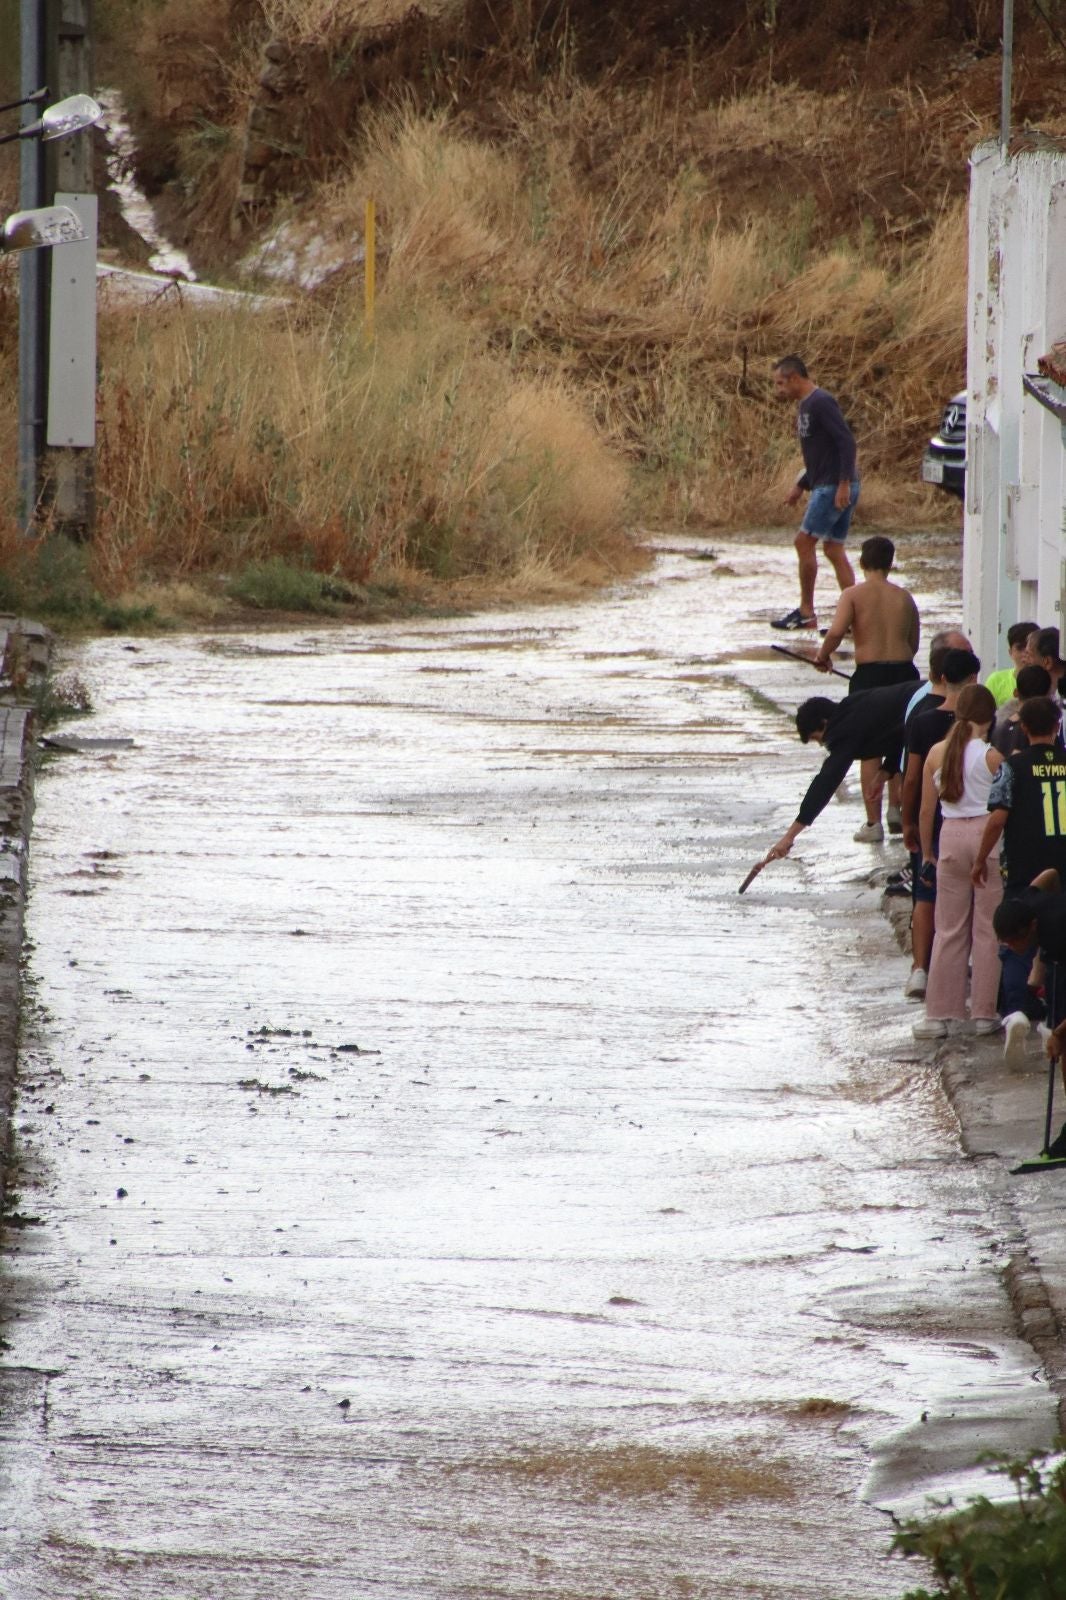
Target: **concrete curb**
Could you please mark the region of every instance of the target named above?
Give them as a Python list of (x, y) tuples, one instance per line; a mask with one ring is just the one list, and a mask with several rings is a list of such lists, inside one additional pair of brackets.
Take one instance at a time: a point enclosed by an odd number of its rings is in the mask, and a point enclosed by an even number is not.
[[(1061, 1218), (1064, 1174), (1014, 1178), (1008, 1169), (1020, 1159), (1035, 1154), (1043, 1131), (1043, 1076), (1028, 1068), (1042, 1064), (1033, 1053), (1023, 1074), (1005, 1065), (1001, 1039), (985, 1040), (954, 1038), (938, 1047), (933, 1055), (945, 1096), (956, 1116), (962, 1148), (970, 1158), (984, 1165), (990, 1193), (1007, 1225), (1003, 1242), (1007, 1256), (1000, 1274), (1019, 1336), (1034, 1349), (1057, 1401), (1059, 1430), (1066, 1436), (1066, 1237), (1058, 1226), (1045, 1227), (1050, 1215)], [(885, 896), (881, 903), (903, 953), (909, 954), (910, 900)]]
[(34, 742), (37, 713), (28, 693), (45, 682), (51, 659), (51, 635), (41, 624), (0, 616), (0, 1207), (5, 1201), (11, 1157), (11, 1121), (18, 1059), (22, 989), (21, 975), (28, 876), (28, 860), (35, 777)]

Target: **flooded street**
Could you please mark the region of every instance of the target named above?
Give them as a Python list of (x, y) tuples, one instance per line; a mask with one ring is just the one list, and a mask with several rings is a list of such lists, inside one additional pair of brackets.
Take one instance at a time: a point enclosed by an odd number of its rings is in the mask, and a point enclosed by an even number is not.
[[(901, 957), (867, 879), (899, 851), (853, 844), (859, 804), (836, 805), (741, 899), (736, 885), (786, 824), (818, 760), (788, 723), (798, 699), (846, 687), (770, 655), (766, 617), (792, 599), (792, 548), (736, 545), (716, 563), (667, 552), (647, 578), (576, 608), (255, 635), (95, 641), (65, 652), (97, 707), (78, 733), (135, 739), (133, 749), (49, 758), (38, 782), (31, 866), (29, 1001), (18, 1112), (19, 1212), (41, 1221), (8, 1233), (0, 1391), (0, 1592), (4, 1600), (510, 1600), (753, 1596), (789, 1600), (888, 1600), (919, 1577), (887, 1561), (887, 1502), (943, 1486), (984, 1447), (1054, 1432), (1054, 1410), (1029, 1347), (1015, 1340), (998, 1275), (1005, 1243), (978, 1162), (965, 1160), (935, 1071), (912, 1041)], [(927, 633), (951, 614), (948, 599), (924, 595)]]

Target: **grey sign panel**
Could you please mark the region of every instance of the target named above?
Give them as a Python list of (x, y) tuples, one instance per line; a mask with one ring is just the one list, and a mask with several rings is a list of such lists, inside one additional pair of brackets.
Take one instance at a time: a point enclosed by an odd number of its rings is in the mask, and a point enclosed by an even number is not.
[(47, 427), (46, 442), (49, 447), (92, 447), (95, 443), (96, 419), (96, 328), (97, 196), (88, 194), (56, 193), (56, 204), (69, 206), (77, 215), (87, 236), (84, 242), (56, 246), (52, 256), (52, 277)]

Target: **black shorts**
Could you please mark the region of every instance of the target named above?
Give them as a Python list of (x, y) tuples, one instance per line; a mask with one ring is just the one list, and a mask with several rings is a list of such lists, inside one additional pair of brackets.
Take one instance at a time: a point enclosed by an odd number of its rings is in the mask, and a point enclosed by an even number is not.
[(868, 662), (856, 666), (851, 676), (848, 693), (854, 693), (894, 685), (913, 680), (917, 682), (921, 676), (912, 661), (892, 661), (890, 662)]

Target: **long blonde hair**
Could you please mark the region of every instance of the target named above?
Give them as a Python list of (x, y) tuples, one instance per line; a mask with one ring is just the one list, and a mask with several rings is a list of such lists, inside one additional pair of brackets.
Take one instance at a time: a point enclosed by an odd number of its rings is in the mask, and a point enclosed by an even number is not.
[(974, 726), (979, 727), (991, 723), (997, 711), (993, 694), (984, 686), (974, 684), (964, 687), (960, 694), (955, 709), (956, 721), (948, 736), (939, 775), (940, 799), (953, 803), (961, 799), (964, 791), (964, 761), (966, 748), (972, 736)]

